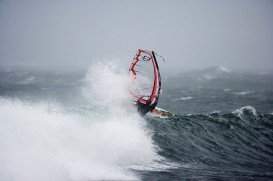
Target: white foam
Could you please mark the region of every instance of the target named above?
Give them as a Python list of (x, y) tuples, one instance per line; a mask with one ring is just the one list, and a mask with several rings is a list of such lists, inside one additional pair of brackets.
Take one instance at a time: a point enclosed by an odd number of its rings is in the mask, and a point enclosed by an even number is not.
[(189, 168), (188, 165), (184, 164), (185, 165), (175, 163), (173, 162), (167, 162), (165, 161), (164, 163), (156, 162), (150, 163), (152, 164), (144, 165), (135, 165), (131, 166), (132, 169), (137, 170), (154, 171), (163, 171), (167, 170), (171, 168), (172, 169), (176, 169), (180, 167)]
[(85, 95), (89, 98), (90, 106), (101, 105), (100, 111), (85, 115), (64, 111), (58, 106), (49, 106), (45, 103), (37, 104), (33, 104), (16, 100), (0, 98), (0, 180), (26, 180), (28, 181), (35, 180), (134, 180), (140, 178), (129, 169), (134, 166), (149, 165), (162, 159), (155, 151), (155, 146), (145, 127), (145, 123), (143, 119), (139, 117), (137, 113), (128, 109), (129, 96), (127, 90), (127, 74), (117, 70), (115, 66), (110, 64), (104, 65), (100, 64), (90, 68), (86, 80), (86, 85), (83, 89)]
[(209, 113), (210, 114), (219, 114), (221, 112), (219, 110), (215, 110)]
[(254, 107), (250, 106), (243, 106), (245, 107), (240, 107), (242, 108), (238, 109), (237, 110), (232, 112), (232, 113), (238, 115), (242, 120), (242, 116), (247, 112), (251, 113), (252, 115), (257, 116), (257, 113)]
[(207, 74), (202, 77), (207, 81), (209, 81), (217, 78), (215, 75)]
[(181, 101), (185, 100), (189, 100), (194, 98), (190, 96), (186, 97), (182, 97), (178, 99), (175, 100), (183, 100)]
[(218, 66), (220, 67), (217, 67), (217, 70), (218, 72), (229, 73), (232, 71), (227, 68), (222, 66)]
[(37, 77), (32, 76), (30, 77), (29, 77), (24, 80), (18, 82), (17, 84), (22, 84), (26, 85), (34, 83), (37, 81), (36, 78)]
[(73, 114), (67, 114), (49, 111), (44, 106), (38, 105), (28, 105), (19, 101), (13, 101), (1, 99), (0, 110), (0, 166), (0, 180), (64, 180), (113, 179), (124, 180), (131, 179), (138, 179), (135, 175), (125, 170), (133, 165), (146, 165), (156, 159), (159, 159), (154, 150), (154, 146), (151, 139), (144, 131), (137, 115), (133, 116), (115, 116), (111, 115), (101, 118), (99, 117), (95, 120)]
[(239, 92), (233, 92), (233, 94), (238, 95), (246, 95), (254, 93), (253, 91), (241, 91)]

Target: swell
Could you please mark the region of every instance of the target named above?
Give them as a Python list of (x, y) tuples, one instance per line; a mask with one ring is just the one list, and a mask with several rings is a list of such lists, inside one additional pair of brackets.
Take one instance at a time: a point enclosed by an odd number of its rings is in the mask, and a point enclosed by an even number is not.
[(257, 114), (254, 108), (250, 107), (244, 107), (231, 113), (223, 114), (218, 113), (193, 115), (177, 116), (173, 118), (164, 120), (156, 119), (149, 119), (149, 126), (154, 131), (153, 140), (160, 148), (159, 154), (173, 161), (184, 165), (189, 164), (193, 168), (199, 170), (199, 174), (209, 171), (211, 175), (225, 175), (250, 175), (256, 177), (273, 177), (273, 114)]

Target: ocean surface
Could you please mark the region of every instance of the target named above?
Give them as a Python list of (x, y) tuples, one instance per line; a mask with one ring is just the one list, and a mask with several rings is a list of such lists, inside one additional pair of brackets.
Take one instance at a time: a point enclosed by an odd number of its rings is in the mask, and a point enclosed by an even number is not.
[(158, 107), (165, 109), (174, 113), (174, 117), (166, 119), (139, 116), (131, 104), (128, 92), (128, 85), (129, 79), (126, 71), (113, 64), (93, 64), (86, 71), (72, 72), (42, 71), (27, 69), (0, 69), (0, 180), (117, 180), (182, 180), (186, 179), (203, 180), (273, 180), (273, 73), (258, 73), (234, 72), (222, 67), (214, 67), (206, 69), (185, 72), (171, 76), (162, 72), (162, 86), (163, 92), (160, 97)]

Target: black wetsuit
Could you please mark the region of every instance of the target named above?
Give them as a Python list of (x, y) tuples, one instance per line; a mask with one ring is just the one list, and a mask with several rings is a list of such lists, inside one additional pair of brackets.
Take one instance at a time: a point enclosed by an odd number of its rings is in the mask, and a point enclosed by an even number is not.
[(148, 112), (154, 110), (157, 104), (157, 102), (153, 103), (155, 104), (150, 105), (151, 102), (149, 101), (148, 100), (146, 104), (141, 103), (139, 99), (137, 102), (137, 107), (138, 111), (141, 116), (145, 116)]

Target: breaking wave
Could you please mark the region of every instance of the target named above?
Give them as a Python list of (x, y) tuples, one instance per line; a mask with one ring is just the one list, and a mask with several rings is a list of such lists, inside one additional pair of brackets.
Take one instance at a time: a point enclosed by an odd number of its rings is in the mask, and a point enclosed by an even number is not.
[[(0, 180), (115, 180), (132, 180), (141, 179), (132, 171), (136, 168), (147, 167), (147, 165), (153, 169), (160, 168), (160, 166), (150, 166), (157, 165), (162, 158), (155, 151), (156, 147), (153, 142), (144, 120), (138, 116), (136, 112), (128, 109), (128, 94), (126, 94), (127, 74), (120, 72), (111, 64), (106, 65), (95, 65), (90, 68), (86, 76), (83, 92), (90, 103), (90, 107), (79, 111), (73, 110), (67, 110), (57, 103), (50, 103), (44, 102), (35, 104), (17, 99), (0, 97)], [(82, 114), (85, 110), (88, 114)]]
[[(204, 180), (256, 180), (261, 179), (272, 180), (273, 176), (273, 130), (273, 122), (271, 90), (255, 97), (257, 91), (253, 88), (252, 98), (248, 100), (247, 96), (235, 96), (234, 91), (252, 90), (252, 86), (239, 89), (225, 82), (218, 90), (212, 85), (213, 81), (204, 82), (214, 89), (200, 89), (197, 84), (187, 90), (186, 86), (172, 90), (172, 84), (164, 88), (165, 92), (160, 98), (160, 106), (174, 112), (175, 116), (167, 119), (151, 118), (141, 118), (131, 104), (128, 92), (128, 80), (127, 71), (121, 69), (114, 63), (105, 63), (93, 64), (85, 74), (63, 74), (57, 75), (26, 72), (21, 74), (15, 79), (12, 75), (16, 75), (16, 71), (1, 74), (0, 99), (0, 180), (118, 180), (152, 180), (156, 179), (169, 180), (193, 179)], [(26, 80), (22, 85), (17, 83)], [(259, 89), (267, 90), (265, 86)], [(264, 99), (254, 99), (260, 96)], [(179, 102), (174, 99), (181, 98)]]

